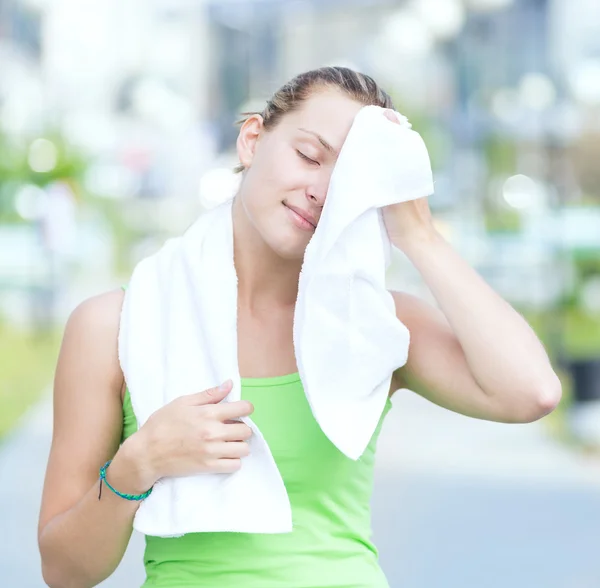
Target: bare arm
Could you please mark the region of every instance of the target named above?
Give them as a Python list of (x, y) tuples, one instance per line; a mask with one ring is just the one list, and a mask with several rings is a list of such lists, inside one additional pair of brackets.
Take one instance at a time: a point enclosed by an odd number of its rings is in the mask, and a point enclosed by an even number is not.
[(123, 376), (118, 363), (117, 344), (123, 293), (117, 290), (86, 301), (74, 311), (67, 324), (56, 372), (54, 395), (54, 430), (42, 501), (38, 533), (44, 580), (53, 588), (82, 588), (96, 585), (111, 575), (121, 561), (131, 535), (133, 520), (140, 502), (121, 499), (104, 486), (99, 500), (99, 468), (112, 457), (106, 476), (112, 486), (125, 493), (141, 494), (162, 477), (189, 475), (206, 472), (231, 473), (241, 468), (241, 458), (249, 454), (247, 441), (252, 433), (250, 427), (235, 420), (253, 412), (252, 404), (243, 400), (219, 404), (231, 390), (231, 381), (211, 389), (177, 398), (153, 413), (144, 425), (119, 447), (122, 431), (122, 400)]
[(505, 301), (436, 233), (428, 233), (403, 243), (403, 250), (419, 271), (440, 306), (440, 310), (408, 294), (393, 292), (398, 317), (412, 332), (408, 363), (395, 373), (394, 388), (405, 387), (415, 391), (439, 405), (472, 417), (503, 422), (529, 422), (540, 418), (553, 410), (561, 398), (561, 386), (541, 343), (525, 320)]
[(110, 483), (125, 492), (141, 492), (147, 488), (138, 488), (131, 442), (118, 449), (122, 431), (122, 409), (120, 392), (124, 381), (117, 360), (117, 337), (123, 293), (115, 290), (83, 302), (72, 314), (66, 327), (56, 372), (54, 391), (54, 424), (52, 444), (46, 475), (39, 522), (38, 536), (44, 580), (51, 587), (75, 587), (94, 586), (109, 576), (122, 559), (132, 531), (132, 521), (139, 504), (121, 499), (103, 487), (102, 500), (98, 500), (98, 468), (114, 456), (110, 469)]

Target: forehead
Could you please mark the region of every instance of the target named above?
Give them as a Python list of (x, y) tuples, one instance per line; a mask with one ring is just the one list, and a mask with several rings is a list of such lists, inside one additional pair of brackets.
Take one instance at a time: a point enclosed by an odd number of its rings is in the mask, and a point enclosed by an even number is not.
[(336, 150), (340, 149), (349, 131), (355, 116), (364, 105), (335, 90), (325, 90), (316, 93), (302, 103), (299, 109), (289, 114), (284, 118), (286, 127), (292, 131), (302, 128), (322, 135)]

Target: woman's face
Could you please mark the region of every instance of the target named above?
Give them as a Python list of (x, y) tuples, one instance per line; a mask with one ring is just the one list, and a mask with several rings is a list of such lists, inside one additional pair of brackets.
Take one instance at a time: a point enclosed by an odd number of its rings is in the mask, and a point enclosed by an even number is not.
[(356, 115), (363, 105), (335, 90), (324, 90), (314, 94), (300, 105), (298, 110), (285, 115), (272, 130), (266, 131), (263, 126), (261, 117), (255, 116), (245, 123), (240, 131), (237, 146), (239, 158), (246, 168), (245, 176), (238, 195), (250, 223), (270, 248), (281, 257), (288, 259), (301, 259), (318, 222), (325, 200), (332, 172), (340, 150)]

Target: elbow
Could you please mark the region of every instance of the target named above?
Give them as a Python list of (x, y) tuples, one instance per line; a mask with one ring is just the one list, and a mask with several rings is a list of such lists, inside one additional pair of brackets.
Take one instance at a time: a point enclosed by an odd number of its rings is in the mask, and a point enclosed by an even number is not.
[(38, 546), (41, 563), (41, 572), (44, 583), (51, 588), (61, 588), (62, 584), (58, 576), (57, 572), (52, 565), (49, 564), (44, 538), (43, 529), (40, 529), (38, 536)]
[(66, 562), (62, 557), (57, 558), (55, 553), (50, 553), (49, 546), (44, 545), (40, 542), (41, 570), (42, 577), (46, 585), (50, 588), (81, 588), (85, 586), (95, 586), (105, 578), (102, 578), (97, 581), (92, 581), (87, 574), (82, 574), (78, 567)]
[(38, 546), (41, 562), (41, 573), (45, 584), (50, 588), (65, 588), (69, 585), (59, 567), (52, 563), (53, 561), (44, 529), (40, 529), (38, 536)]
[(45, 584), (50, 588), (65, 588), (67, 585), (52, 568), (42, 562), (42, 576)]
[(50, 565), (42, 556), (42, 563), (41, 570), (43, 579), (46, 585), (50, 588), (68, 588), (72, 585), (62, 572), (54, 566)]
[(94, 581), (77, 577), (71, 573), (67, 572), (63, 569), (60, 569), (55, 566), (48, 565), (42, 561), (42, 576), (45, 583), (49, 588), (82, 588), (82, 586), (96, 586), (102, 579), (98, 581)]
[(60, 565), (49, 563), (42, 558), (41, 570), (43, 579), (46, 585), (50, 588), (79, 588), (96, 586), (106, 579), (110, 574), (99, 575), (95, 578), (88, 573), (84, 573), (75, 566), (67, 565)]
[(530, 388), (522, 397), (526, 399), (513, 422), (518, 423), (531, 423), (537, 421), (546, 416), (556, 409), (559, 404), (562, 397), (562, 385), (557, 375), (553, 371), (551, 377), (546, 381)]
[(63, 570), (58, 566), (50, 562), (48, 556), (44, 554), (44, 550), (40, 544), (41, 566), (41, 571), (44, 582), (50, 588), (70, 588), (73, 582), (68, 580)]

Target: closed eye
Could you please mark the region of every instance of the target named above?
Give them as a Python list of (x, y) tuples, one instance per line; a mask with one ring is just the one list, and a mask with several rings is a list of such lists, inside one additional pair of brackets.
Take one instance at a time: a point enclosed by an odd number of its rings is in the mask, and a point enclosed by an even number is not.
[(296, 149), (296, 154), (297, 152), (298, 156), (312, 165), (320, 165), (319, 162), (312, 159), (308, 157), (304, 154), (303, 153)]

